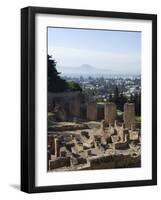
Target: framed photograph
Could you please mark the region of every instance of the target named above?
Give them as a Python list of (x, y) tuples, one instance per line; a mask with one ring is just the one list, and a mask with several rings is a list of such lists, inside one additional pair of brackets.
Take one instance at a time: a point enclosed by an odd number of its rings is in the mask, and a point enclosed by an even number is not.
[(143, 14), (87, 10), (63, 9), (59, 8), (28, 7), (21, 9), (21, 190), (28, 193), (109, 188), (153, 185), (157, 185), (157, 16), (153, 14)]

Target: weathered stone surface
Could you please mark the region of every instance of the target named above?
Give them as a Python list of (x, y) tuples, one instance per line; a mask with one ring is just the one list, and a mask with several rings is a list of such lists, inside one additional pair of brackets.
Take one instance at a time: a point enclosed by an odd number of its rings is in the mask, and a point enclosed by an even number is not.
[(116, 113), (117, 115), (116, 110), (116, 105), (113, 103), (108, 103), (106, 104), (105, 105), (105, 117), (104, 115), (105, 119), (105, 122), (110, 124), (114, 124), (114, 123), (116, 119)]
[(135, 107), (133, 103), (125, 103), (124, 106), (124, 115), (123, 115), (125, 127), (130, 129), (133, 124), (134, 126), (135, 118)]
[(49, 131), (71, 131), (84, 129), (88, 129), (88, 125), (86, 124), (80, 124), (72, 122), (61, 122), (57, 123), (54, 123), (54, 125), (49, 127), (49, 129), (48, 127)]
[[(63, 171), (69, 170), (98, 169), (104, 169), (124, 167), (139, 167), (141, 164), (140, 156), (141, 154), (141, 146), (139, 142), (140, 136), (140, 129), (138, 128), (133, 132), (131, 128), (127, 128), (120, 122), (113, 124), (108, 124), (103, 119), (100, 123), (100, 121), (94, 122), (94, 121), (74, 123), (68, 122), (59, 122), (55, 123), (56, 128), (59, 127), (70, 127), (69, 131), (66, 131), (66, 128), (61, 130), (48, 133), (48, 170)], [(70, 157), (70, 167), (68, 163), (58, 158), (67, 158)], [(80, 125), (87, 125), (89, 129), (80, 129)], [(72, 131), (70, 126), (75, 127), (74, 131)], [(91, 127), (88, 125), (92, 123)], [(76, 129), (75, 124), (77, 127)], [(55, 154), (52, 153), (55, 152)]]
[(79, 119), (80, 115), (80, 99), (75, 99), (71, 101), (70, 104), (69, 108), (69, 112), (72, 117), (78, 117)]
[(88, 140), (89, 138), (89, 132), (87, 131), (81, 131), (81, 135), (87, 138)]
[(67, 112), (66, 112), (64, 103), (60, 104), (57, 103), (54, 108), (54, 112), (53, 110), (55, 118), (55, 119), (59, 121), (66, 121), (67, 119)]
[(101, 123), (101, 127), (100, 125), (101, 131), (104, 131), (106, 126), (105, 120), (102, 120)]
[(124, 149), (128, 149), (129, 147), (129, 134), (125, 134), (124, 137), (126, 138), (122, 141), (114, 143), (114, 145), (115, 149), (124, 150)]
[(87, 160), (85, 158), (81, 157), (80, 156), (77, 160), (77, 164), (79, 165), (80, 164), (86, 164), (87, 162)]
[(59, 157), (61, 158), (57, 158), (56, 160), (49, 160), (49, 169), (52, 170), (58, 168), (65, 167), (69, 167), (70, 165), (70, 157)]
[(140, 141), (139, 140), (139, 132), (135, 131), (130, 131), (129, 137), (130, 135), (130, 140)]
[(60, 143), (59, 139), (55, 138), (54, 140), (55, 146), (55, 157), (59, 157), (60, 155)]
[(97, 119), (97, 103), (95, 102), (89, 102), (87, 105), (87, 120), (92, 121), (96, 121)]
[(113, 144), (115, 145), (115, 149), (122, 150), (130, 148), (129, 147), (129, 146), (128, 142), (120, 142)]
[(120, 136), (122, 142), (125, 141), (125, 135), (128, 135), (129, 133), (128, 129), (125, 129), (123, 128), (121, 126), (117, 132), (118, 136)]
[(56, 159), (55, 155), (51, 154), (51, 156), (49, 160), (55, 160)]
[(130, 155), (124, 155), (120, 154), (118, 155), (103, 156), (101, 157), (95, 158), (91, 158), (90, 161), (90, 167), (87, 169), (103, 169), (118, 168), (135, 167), (141, 167), (141, 156), (133, 157)]
[(67, 155), (67, 150), (65, 146), (64, 146), (60, 148), (60, 157), (66, 157)]
[(121, 137), (120, 139), (120, 136), (116, 135), (112, 135), (111, 137), (112, 143), (116, 143), (116, 142), (120, 141)]
[(76, 117), (80, 117), (80, 100), (81, 96), (79, 91), (75, 91), (71, 92), (67, 92), (57, 93), (52, 93), (48, 92), (48, 112), (50, 112), (54, 113), (54, 116), (56, 120), (63, 121), (68, 119), (69, 118)]
[(48, 136), (48, 149), (50, 154), (55, 154), (55, 140), (53, 136)]

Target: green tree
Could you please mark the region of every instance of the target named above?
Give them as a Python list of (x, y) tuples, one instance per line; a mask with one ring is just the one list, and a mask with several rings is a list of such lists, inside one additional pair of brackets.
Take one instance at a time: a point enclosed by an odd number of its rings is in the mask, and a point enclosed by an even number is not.
[(141, 93), (137, 94), (139, 93), (132, 94), (131, 92), (129, 102), (132, 103), (136, 104), (135, 105), (135, 112), (137, 116), (140, 116), (141, 114)]
[(124, 105), (127, 101), (127, 97), (123, 95), (125, 94), (121, 93), (119, 97), (118, 103), (118, 107), (122, 112), (124, 109)]
[(129, 102), (132, 103), (134, 102), (134, 97), (132, 93), (130, 93), (130, 97)]
[(113, 96), (114, 100), (113, 98), (115, 104), (118, 105), (119, 99), (119, 91), (117, 86), (116, 85), (114, 92), (114, 98)]
[(139, 93), (135, 93), (134, 97), (135, 109), (136, 115), (139, 116), (141, 115), (141, 93), (137, 94)]
[(109, 102), (112, 102), (113, 100), (111, 92), (109, 95)]
[(73, 81), (72, 81), (68, 82), (68, 84), (69, 90), (74, 91), (78, 91), (82, 92), (82, 89), (79, 84)]
[(68, 86), (67, 82), (58, 75), (61, 74), (57, 71), (56, 66), (56, 61), (52, 58), (53, 57), (49, 55), (47, 56), (48, 64), (48, 91), (51, 92), (65, 92), (63, 91), (67, 90)]

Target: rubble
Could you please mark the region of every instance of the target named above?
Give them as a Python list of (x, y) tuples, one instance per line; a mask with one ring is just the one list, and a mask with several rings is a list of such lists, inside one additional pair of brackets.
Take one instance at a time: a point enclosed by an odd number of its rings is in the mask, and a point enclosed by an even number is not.
[(103, 169), (115, 168), (136, 167), (141, 167), (141, 132), (139, 128), (135, 128), (134, 117), (135, 115), (134, 110), (134, 106), (131, 104), (125, 104), (124, 109), (124, 122), (117, 121), (116, 111), (116, 107), (114, 103), (105, 104), (105, 114), (104, 119), (98, 121), (97, 118), (96, 106), (93, 102), (88, 105), (87, 119), (83, 121), (73, 122), (53, 122), (48, 128), (48, 170), (51, 171), (55, 170), (58, 171), (74, 170)]

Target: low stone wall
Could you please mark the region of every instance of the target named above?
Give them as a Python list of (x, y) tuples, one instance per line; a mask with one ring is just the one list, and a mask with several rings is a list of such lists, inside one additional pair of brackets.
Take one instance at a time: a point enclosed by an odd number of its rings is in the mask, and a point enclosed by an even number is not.
[(57, 160), (49, 160), (49, 170), (51, 170), (63, 167), (69, 167), (70, 165), (70, 157), (61, 157), (59, 158), (55, 159)]
[(86, 164), (87, 162), (87, 160), (85, 158), (81, 157), (77, 159), (78, 164), (77, 162), (78, 166), (80, 164)]
[(71, 123), (61, 122), (63, 123), (59, 123), (49, 127), (48, 130), (49, 131), (71, 131), (78, 130), (89, 129), (88, 125), (86, 124), (81, 124)]
[(141, 158), (140, 156), (136, 157), (132, 157), (131, 155), (125, 155), (119, 154), (121, 155), (115, 155), (99, 157), (100, 158), (94, 158), (90, 160), (90, 168), (88, 169), (103, 169), (120, 168), (124, 168), (137, 167), (141, 167)]
[(120, 142), (113, 144), (115, 145), (115, 149), (117, 149), (124, 150), (129, 148), (129, 146), (128, 142)]

